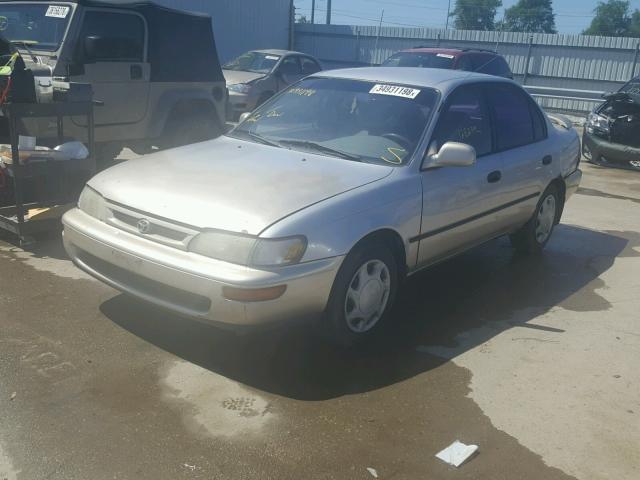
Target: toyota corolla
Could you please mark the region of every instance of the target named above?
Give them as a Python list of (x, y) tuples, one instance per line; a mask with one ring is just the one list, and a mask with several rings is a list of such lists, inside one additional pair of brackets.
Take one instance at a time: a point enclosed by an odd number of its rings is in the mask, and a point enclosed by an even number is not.
[(362, 68), (318, 73), (288, 88), (250, 114), (239, 126), (221, 138), (155, 154), (105, 170), (87, 183), (76, 208), (64, 215), (64, 244), (71, 258), (82, 269), (106, 283), (129, 294), (201, 321), (246, 326), (293, 319), (315, 319), (340, 344), (353, 344), (367, 339), (389, 320), (389, 314), (404, 277), (498, 236), (509, 235), (515, 248), (534, 254), (544, 249), (570, 195), (577, 190), (581, 177), (579, 136), (568, 122), (549, 118), (523, 89), (508, 79), (457, 71), (413, 68)]

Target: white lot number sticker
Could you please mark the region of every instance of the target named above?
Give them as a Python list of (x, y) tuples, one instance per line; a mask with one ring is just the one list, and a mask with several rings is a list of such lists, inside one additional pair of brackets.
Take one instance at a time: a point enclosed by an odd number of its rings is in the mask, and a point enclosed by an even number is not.
[(396, 96), (411, 99), (415, 99), (422, 90), (400, 86), (377, 84), (370, 90), (369, 94), (376, 94)]
[(277, 60), (275, 61), (279, 60), (280, 57), (279, 56), (275, 56), (267, 55), (266, 54), (265, 59), (270, 60)]
[(453, 55), (438, 53), (436, 56), (438, 57), (450, 59), (453, 59), (454, 57)]
[(62, 6), (50, 5), (47, 10), (45, 16), (47, 17), (62, 18), (66, 18), (67, 15), (69, 11), (69, 7), (67, 6)]

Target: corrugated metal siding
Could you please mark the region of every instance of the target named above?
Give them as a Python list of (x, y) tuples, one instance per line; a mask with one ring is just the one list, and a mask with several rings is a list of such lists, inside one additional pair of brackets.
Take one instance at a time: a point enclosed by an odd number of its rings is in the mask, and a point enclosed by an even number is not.
[(290, 0), (154, 0), (158, 3), (173, 8), (191, 11), (206, 13), (212, 16), (215, 36), (218, 52), (221, 62), (225, 62), (248, 50), (262, 48), (278, 48), (287, 49), (289, 41), (289, 24)]
[[(423, 28), (384, 27), (380, 29), (380, 36), (375, 49), (378, 26), (320, 25), (297, 24), (295, 34), (295, 49), (317, 56), (327, 68), (363, 65), (378, 64), (399, 50), (419, 46), (451, 46), (463, 48), (485, 48), (496, 50), (506, 58), (518, 81), (523, 82), (530, 39), (532, 46), (527, 85), (599, 91), (609, 91), (616, 90), (633, 76), (633, 65), (639, 38), (600, 37), (575, 35), (529, 34), (523, 33), (444, 30)], [(539, 100), (545, 107), (573, 111), (591, 110), (595, 102), (544, 98)], [(640, 70), (640, 62), (637, 63), (636, 76)]]

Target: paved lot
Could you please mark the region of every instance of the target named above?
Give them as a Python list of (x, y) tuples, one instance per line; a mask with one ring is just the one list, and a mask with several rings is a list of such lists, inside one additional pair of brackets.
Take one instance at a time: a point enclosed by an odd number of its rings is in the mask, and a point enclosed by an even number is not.
[[(396, 309), (397, 332), (386, 344), (359, 355), (335, 352), (319, 344), (304, 327), (240, 337), (179, 318), (131, 300), (78, 272), (65, 258), (57, 237), (43, 241), (28, 253), (0, 240), (0, 479), (373, 479), (365, 468), (374, 467), (381, 479), (640, 479), (640, 239), (640, 174), (599, 168), (586, 165), (582, 191), (574, 197), (544, 256), (536, 259), (515, 257), (505, 240), (495, 241), (419, 275), (410, 282)], [(457, 470), (433, 458), (435, 453), (456, 439), (480, 445), (480, 454)]]

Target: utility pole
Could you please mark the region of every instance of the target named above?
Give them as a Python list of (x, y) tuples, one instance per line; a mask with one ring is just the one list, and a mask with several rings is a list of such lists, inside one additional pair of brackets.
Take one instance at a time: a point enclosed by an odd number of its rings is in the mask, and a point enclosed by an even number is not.
[(331, 4), (331, 0), (327, 0), (326, 22), (327, 25), (331, 24), (331, 11), (332, 7)]
[(382, 9), (381, 15), (375, 43), (373, 54), (373, 55), (377, 55), (377, 51), (378, 43), (380, 36), (384, 13), (384, 9)]
[(448, 0), (447, 14), (446, 21), (445, 30), (448, 30), (449, 21), (451, 4), (451, 0)]
[(315, 22), (315, 6), (316, 0), (312, 0), (311, 13), (311, 24), (314, 24)]

